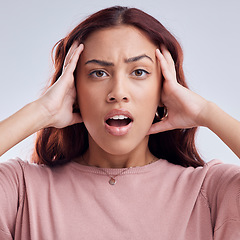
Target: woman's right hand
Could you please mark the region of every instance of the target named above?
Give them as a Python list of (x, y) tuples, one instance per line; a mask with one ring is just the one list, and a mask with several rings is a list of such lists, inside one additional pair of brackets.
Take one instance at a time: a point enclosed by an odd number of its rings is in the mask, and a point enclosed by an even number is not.
[(76, 99), (76, 91), (74, 81), (74, 71), (77, 65), (78, 60), (83, 49), (83, 45), (81, 44), (74, 43), (70, 49), (65, 59), (62, 75), (60, 77), (47, 91), (44, 95), (37, 100), (25, 106), (17, 112), (4, 120), (0, 121), (0, 156), (3, 154), (16, 144), (42, 128), (51, 127), (62, 128), (74, 124), (83, 122), (79, 113), (73, 113), (73, 105)]
[(51, 86), (43, 96), (36, 101), (44, 112), (44, 116), (46, 116), (46, 127), (52, 127), (61, 128), (78, 123), (83, 122), (79, 113), (73, 113), (73, 105), (76, 99), (76, 90), (74, 82), (74, 71), (77, 65), (80, 55), (82, 52), (84, 47), (83, 44), (78, 45), (75, 41), (71, 47), (65, 59), (63, 68), (63, 72), (59, 79)]

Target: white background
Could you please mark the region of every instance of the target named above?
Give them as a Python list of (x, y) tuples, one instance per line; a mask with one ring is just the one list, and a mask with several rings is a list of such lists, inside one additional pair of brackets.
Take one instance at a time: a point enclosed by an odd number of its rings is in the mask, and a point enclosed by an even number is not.
[[(51, 49), (56, 42), (63, 37), (84, 18), (94, 12), (106, 7), (117, 5), (127, 6), (140, 8), (155, 17), (173, 33), (182, 45), (185, 55), (184, 66), (186, 77), (191, 89), (206, 98), (216, 103), (229, 114), (240, 120), (240, 99), (240, 79), (239, 75), (240, 63), (240, 5), (239, 0), (203, 0), (199, 1), (189, 0), (114, 0), (82, 0), (54, 1), (48, 0), (30, 1), (5, 1), (1, 0), (0, 6), (0, 120), (4, 119), (28, 103), (36, 99), (39, 95), (50, 75), (51, 69), (51, 60), (50, 55)], [(207, 162), (215, 157), (227, 163), (234, 163), (240, 165), (240, 161), (209, 129), (201, 128), (198, 134), (197, 143), (203, 157)], [(25, 159), (29, 159), (33, 146), (33, 137), (29, 137), (0, 157), (0, 162), (17, 156)]]

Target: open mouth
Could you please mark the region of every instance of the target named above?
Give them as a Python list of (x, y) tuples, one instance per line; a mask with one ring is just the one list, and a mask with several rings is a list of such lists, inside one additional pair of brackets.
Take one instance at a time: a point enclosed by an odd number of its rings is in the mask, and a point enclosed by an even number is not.
[(116, 115), (112, 117), (111, 117), (106, 120), (106, 122), (109, 126), (116, 127), (121, 127), (126, 126), (132, 122), (132, 119), (124, 115)]

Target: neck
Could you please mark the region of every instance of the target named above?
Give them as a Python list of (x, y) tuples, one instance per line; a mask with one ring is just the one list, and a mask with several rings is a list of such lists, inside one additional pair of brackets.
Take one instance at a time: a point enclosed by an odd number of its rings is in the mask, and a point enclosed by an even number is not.
[(81, 164), (103, 168), (126, 168), (146, 165), (154, 161), (156, 161), (156, 157), (153, 156), (150, 152), (147, 145), (148, 141), (148, 139), (145, 140), (147, 141), (142, 142), (137, 148), (132, 151), (128, 153), (119, 155), (117, 154), (111, 154), (107, 152), (102, 149), (97, 145), (89, 144), (89, 148), (87, 152), (77, 161), (81, 163)]

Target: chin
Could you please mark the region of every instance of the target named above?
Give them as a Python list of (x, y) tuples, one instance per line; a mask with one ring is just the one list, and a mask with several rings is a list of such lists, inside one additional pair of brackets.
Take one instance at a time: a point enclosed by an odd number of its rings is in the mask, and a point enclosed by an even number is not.
[(145, 149), (148, 145), (148, 136), (141, 138), (139, 138), (135, 137), (134, 139), (118, 138), (116, 140), (116, 138), (109, 141), (102, 141), (98, 143), (96, 142), (99, 147), (105, 152), (109, 154), (117, 156), (126, 155), (138, 149), (139, 150), (143, 148)]

